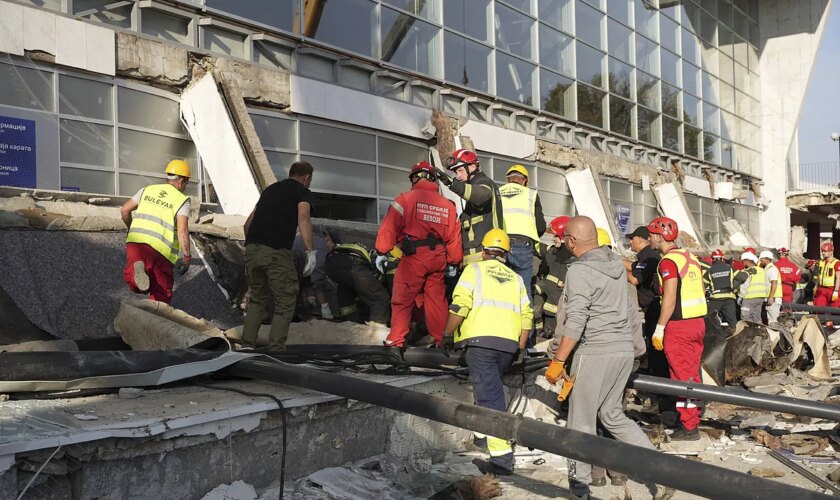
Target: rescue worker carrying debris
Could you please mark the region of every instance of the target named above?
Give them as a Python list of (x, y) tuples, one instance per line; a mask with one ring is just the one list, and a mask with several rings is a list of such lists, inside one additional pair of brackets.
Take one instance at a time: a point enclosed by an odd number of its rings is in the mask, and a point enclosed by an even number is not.
[(523, 280), (528, 292), (529, 299), (532, 298), (531, 286), (533, 277), (533, 257), (535, 253), (535, 247), (539, 242), (539, 238), (546, 232), (546, 225), (539, 197), (537, 191), (528, 187), (529, 181), (529, 172), (524, 166), (517, 164), (510, 167), (506, 174), (507, 183), (500, 187), (499, 191), (502, 202), (504, 227), (511, 241), (511, 249), (508, 255), (508, 264)]
[(774, 257), (773, 253), (768, 250), (763, 250), (759, 257), (759, 264), (764, 270), (766, 293), (766, 303), (765, 308), (767, 319), (767, 324), (772, 325), (778, 323), (778, 318), (781, 310), (782, 294), (782, 286), (780, 272), (773, 263)]
[[(538, 278), (534, 288), (534, 313), (537, 332), (542, 331), (544, 336), (548, 338), (553, 337), (556, 326), (556, 317), (558, 310), (558, 305), (562, 293), (568, 267), (575, 259), (573, 255), (563, 243), (562, 237), (566, 223), (572, 218), (568, 216), (560, 216), (553, 219), (549, 225), (549, 230), (553, 235), (553, 246), (547, 250), (542, 260), (537, 274)], [(542, 321), (542, 329), (538, 326)]]
[(390, 297), (382, 282), (376, 275), (374, 264), (368, 249), (360, 243), (343, 243), (335, 246), (333, 250), (326, 256), (325, 264), (326, 274), (338, 287), (337, 294), (339, 309), (339, 315), (342, 320), (361, 323), (363, 319), (358, 308), (357, 300), (361, 301), (369, 312), (368, 316), (372, 326), (386, 328), (390, 317)]
[(722, 325), (733, 327), (737, 324), (737, 313), (735, 289), (736, 285), (734, 271), (730, 265), (724, 261), (724, 252), (720, 249), (716, 249), (711, 253), (712, 265), (704, 267), (703, 276), (709, 299), (708, 303), (709, 315), (718, 315)]
[(454, 204), (438, 193), (435, 169), (425, 160), (412, 167), (409, 177), (412, 184), (411, 190), (400, 194), (391, 204), (378, 232), (375, 248), (378, 254), (375, 259), (376, 268), (384, 274), (387, 260), (386, 254), (398, 244), (403, 254), (395, 275), (393, 295), (391, 299), (391, 330), (384, 345), (393, 347), (403, 347), (407, 336), (413, 307), (419, 294), (423, 293), (427, 330), (439, 345), (442, 337), (447, 315), (447, 305), (445, 296), (444, 273), (447, 266), (456, 266), (461, 262), (463, 255), (460, 230)]
[(767, 297), (766, 285), (764, 273), (764, 269), (758, 266), (758, 258), (754, 253), (748, 252), (744, 252), (740, 259), (743, 264), (744, 268), (739, 274), (744, 273), (737, 278), (744, 281), (740, 288), (739, 295), (741, 299), (740, 310), (740, 319), (746, 321), (758, 323), (762, 323), (762, 307)]
[[(443, 338), (442, 346), (446, 353), (455, 347), (466, 349), (465, 358), (473, 388), (476, 405), (505, 412), (507, 408), (502, 378), (504, 373), (513, 361), (518, 350), (524, 350), (532, 327), (533, 316), (524, 282), (504, 262), (510, 251), (510, 239), (502, 229), (492, 229), (485, 234), (482, 243), (482, 261), (465, 267), (455, 287)], [(512, 474), (514, 466), (513, 448), (509, 441), (476, 433), (475, 445), (489, 450), (490, 462), (478, 461), (474, 462), (484, 472), (503, 475)]]
[(481, 260), (481, 242), (485, 234), (492, 228), (504, 228), (502, 214), (502, 203), (498, 187), (491, 179), (480, 170), (479, 160), (475, 152), (465, 149), (457, 149), (449, 158), (447, 164), (448, 170), (454, 173), (456, 177), (452, 179), (446, 172), (437, 171), (437, 178), (454, 193), (464, 199), (466, 203), (460, 216), (461, 224), (461, 235), (464, 257), (464, 266)]
[[(670, 368), (671, 380), (701, 382), (700, 365), (704, 342), (707, 307), (700, 263), (694, 255), (678, 246), (676, 242), (679, 232), (677, 222), (667, 217), (658, 217), (649, 223), (648, 229), (651, 234), (651, 245), (659, 251), (662, 256), (658, 266), (658, 272), (662, 297), (660, 314), (651, 342), (656, 350), (664, 351)], [(694, 401), (678, 398), (676, 405), (682, 426), (671, 435), (671, 440), (699, 440), (700, 436), (697, 427), (700, 421), (700, 410)]]
[[(589, 217), (573, 217), (564, 227), (563, 243), (577, 259), (568, 269), (564, 297), (566, 318), (561, 332), (555, 340), (557, 346), (545, 375), (549, 383), (575, 383), (570, 393), (567, 428), (595, 435), (598, 420), (616, 440), (650, 449), (655, 449), (639, 426), (625, 415), (622, 406), (625, 388), (634, 363), (633, 335), (629, 323), (629, 310), (636, 307), (631, 301), (622, 261), (608, 248), (598, 244), (596, 227)], [(569, 460), (569, 487), (572, 498), (589, 498), (591, 480), (591, 464)], [(571, 366), (571, 377), (567, 372), (566, 365), (572, 350), (576, 350)]]
[(782, 302), (787, 304), (794, 302), (796, 293), (799, 288), (802, 273), (799, 267), (794, 263), (788, 259), (789, 251), (787, 248), (783, 247), (779, 249), (780, 258), (775, 262), (781, 276), (782, 288)]
[(151, 299), (170, 304), (174, 282), (173, 269), (181, 275), (185, 274), (191, 262), (188, 222), (191, 206), (189, 197), (183, 193), (190, 179), (190, 167), (186, 161), (178, 159), (169, 162), (166, 167), (167, 183), (146, 186), (120, 207), (121, 218), (129, 230), (126, 240), (126, 265), (123, 278), (133, 292), (149, 293)]
[(840, 272), (840, 261), (833, 256), (834, 246), (832, 242), (825, 242), (821, 247), (821, 259), (818, 264), (818, 273), (815, 273), (816, 283), (816, 288), (814, 294), (814, 306), (823, 307), (827, 306), (832, 307), (840, 307), (840, 280), (837, 279), (837, 273)]

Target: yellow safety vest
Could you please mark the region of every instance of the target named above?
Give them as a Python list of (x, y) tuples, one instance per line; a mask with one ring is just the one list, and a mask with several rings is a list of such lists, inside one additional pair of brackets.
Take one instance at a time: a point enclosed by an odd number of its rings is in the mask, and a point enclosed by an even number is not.
[(767, 285), (765, 275), (765, 270), (759, 266), (755, 266), (749, 269), (755, 269), (755, 273), (751, 275), (749, 284), (746, 292), (743, 298), (746, 299), (767, 298), (768, 294)]
[(763, 270), (765, 274), (765, 281), (766, 291), (765, 298), (769, 294), (772, 287), (772, 283), (767, 279), (766, 275), (768, 269), (772, 268), (776, 268), (778, 276), (776, 289), (773, 296), (775, 298), (783, 298), (782, 288), (781, 275), (775, 265), (770, 262)]
[(169, 183), (146, 186), (141, 194), (141, 198), (138, 208), (134, 211), (126, 242), (131, 243), (141, 243), (149, 245), (174, 264), (179, 257), (180, 248), (177, 236), (176, 214), (189, 198)]
[(490, 259), (466, 266), (454, 290), (450, 311), (465, 318), (455, 336), (456, 343), (460, 345), (482, 345), (497, 347), (513, 352), (517, 349), (520, 334), (523, 329), (531, 330), (533, 322), (533, 314), (524, 284), (519, 276), (503, 263), (495, 259)]
[[(677, 301), (674, 313), (671, 319), (677, 320), (698, 318), (706, 316), (708, 310), (706, 301), (702, 270), (700, 263), (688, 250), (680, 249), (673, 249), (664, 256), (663, 260), (668, 259), (675, 263), (678, 270), (678, 280)], [(658, 273), (660, 285), (662, 285), (662, 276)]]
[(537, 195), (537, 191), (516, 183), (508, 183), (499, 188), (500, 194), (502, 199), (504, 227), (509, 235), (525, 236), (535, 241), (539, 241), (535, 220), (536, 214), (535, 206)]
[(834, 269), (837, 259), (831, 257), (827, 261), (822, 259), (819, 262), (818, 286), (823, 287), (834, 288), (836, 279)]

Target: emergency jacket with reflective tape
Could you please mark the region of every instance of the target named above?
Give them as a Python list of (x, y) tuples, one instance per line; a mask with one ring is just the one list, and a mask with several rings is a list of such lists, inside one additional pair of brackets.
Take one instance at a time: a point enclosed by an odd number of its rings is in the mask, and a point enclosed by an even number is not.
[(335, 246), (332, 252), (348, 254), (357, 257), (365, 262), (369, 265), (373, 264), (370, 257), (369, 250), (361, 244), (355, 243), (348, 243), (346, 244), (339, 244)]
[[(678, 248), (674, 248), (665, 255), (660, 262), (670, 260), (676, 265), (678, 272), (678, 279), (675, 310), (670, 319), (675, 320), (692, 319), (706, 316), (708, 310), (706, 300), (701, 265), (694, 255), (687, 250)], [(660, 287), (662, 286), (662, 275), (658, 272)]]
[(460, 228), (454, 203), (438, 193), (437, 183), (420, 180), (412, 186), (411, 190), (400, 194), (391, 204), (381, 225), (377, 237), (375, 247), (380, 254), (385, 254), (406, 237), (416, 240), (424, 240), (430, 237), (436, 238), (443, 242), (446, 254), (446, 263), (456, 266), (462, 259), (463, 253)]
[(177, 213), (189, 198), (175, 187), (168, 183), (147, 186), (142, 192), (138, 206), (132, 215), (132, 222), (129, 229), (126, 243), (142, 243), (150, 246), (174, 264), (178, 260), (180, 253), (180, 247), (177, 235)]
[(465, 318), (455, 335), (456, 344), (462, 347), (479, 346), (514, 353), (518, 348), (520, 333), (524, 330), (531, 330), (533, 322), (533, 313), (524, 283), (519, 276), (503, 263), (494, 258), (469, 265), (465, 268), (453, 291), (452, 303), (449, 308), (450, 312)]
[(799, 283), (801, 279), (801, 272), (800, 268), (786, 257), (780, 257), (775, 264), (780, 273), (782, 283), (795, 288)]
[(704, 266), (704, 281), (710, 297), (714, 299), (735, 299), (734, 286), (734, 271), (731, 266), (719, 260), (714, 262), (709, 266)]
[[(766, 292), (765, 297), (768, 297), (772, 287), (772, 283), (767, 279), (767, 270), (775, 267), (774, 263), (768, 263), (764, 269), (765, 277), (765, 282)], [(781, 279), (781, 274), (779, 274), (779, 278), (773, 297), (781, 299), (783, 296), (782, 286)]]
[(767, 287), (765, 276), (765, 270), (757, 265), (745, 270), (750, 276), (745, 294), (743, 295), (743, 299), (766, 299), (769, 291)]
[(500, 193), (497, 185), (486, 175), (480, 171), (476, 171), (468, 182), (464, 182), (454, 179), (449, 187), (452, 192), (464, 199), (466, 203), (460, 216), (461, 226), (461, 234), (465, 264), (476, 262), (481, 259), (481, 242), (484, 236), (490, 229), (497, 228), (504, 229), (503, 210)]
[(536, 209), (537, 191), (516, 183), (508, 183), (499, 188), (502, 203), (504, 228), (510, 237), (516, 235), (526, 237), (536, 242), (540, 237), (536, 223), (537, 217)]
[(835, 266), (838, 260), (832, 257), (827, 260), (823, 259), (819, 260), (819, 272), (817, 278), (817, 286), (823, 287), (834, 288), (836, 276), (835, 270)]

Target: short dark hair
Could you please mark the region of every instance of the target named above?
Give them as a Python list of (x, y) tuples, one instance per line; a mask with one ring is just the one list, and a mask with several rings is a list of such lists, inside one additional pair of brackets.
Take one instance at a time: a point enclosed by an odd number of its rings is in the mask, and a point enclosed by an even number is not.
[(289, 177), (304, 177), (308, 176), (312, 174), (314, 170), (312, 165), (308, 162), (304, 161), (297, 161), (292, 164), (289, 170)]

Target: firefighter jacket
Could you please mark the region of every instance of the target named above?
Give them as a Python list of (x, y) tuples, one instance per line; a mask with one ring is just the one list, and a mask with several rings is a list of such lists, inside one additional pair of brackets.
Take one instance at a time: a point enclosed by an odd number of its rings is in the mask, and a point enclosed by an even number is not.
[(447, 264), (456, 265), (462, 260), (463, 254), (460, 231), (454, 203), (439, 194), (437, 184), (424, 180), (420, 180), (412, 186), (411, 190), (400, 194), (391, 204), (381, 225), (376, 241), (375, 248), (381, 254), (385, 254), (408, 237), (412, 240), (426, 240), (430, 238), (438, 240), (445, 246)]
[(465, 318), (455, 335), (455, 344), (461, 347), (479, 346), (512, 353), (518, 350), (520, 333), (524, 330), (531, 330), (533, 322), (533, 313), (524, 283), (518, 275), (503, 263), (495, 259), (490, 259), (466, 266), (454, 290), (449, 312)]
[(734, 284), (734, 277), (735, 273), (731, 266), (723, 261), (717, 260), (710, 265), (704, 267), (704, 281), (710, 298), (715, 299), (735, 299)]
[(546, 299), (544, 306), (545, 312), (553, 316), (557, 314), (558, 303), (565, 281), (569, 265), (577, 260), (565, 246), (557, 247), (552, 246), (548, 249), (540, 264), (537, 282), (535, 288), (535, 293), (539, 295), (544, 295)]
[(545, 220), (537, 191), (516, 183), (508, 183), (499, 188), (502, 202), (504, 229), (511, 236), (518, 236), (525, 237), (537, 242), (546, 229)]
[(769, 291), (767, 290), (765, 278), (765, 270), (758, 266), (753, 266), (745, 270), (750, 276), (743, 299), (758, 299), (756, 298), (766, 299)]
[(786, 257), (781, 257), (775, 264), (780, 273), (782, 283), (794, 288), (796, 288), (801, 279), (801, 272), (800, 268)]
[(468, 182), (464, 182), (454, 179), (449, 187), (452, 192), (464, 199), (466, 203), (460, 216), (461, 224), (461, 236), (463, 247), (465, 264), (477, 262), (481, 260), (481, 242), (484, 236), (490, 229), (497, 228), (503, 229), (504, 227), (501, 198), (498, 187), (487, 175), (480, 171), (476, 171)]
[[(764, 269), (765, 275), (765, 282), (766, 292), (765, 297), (768, 297), (772, 287), (772, 283), (767, 279), (767, 271), (776, 267), (773, 263), (768, 263)], [(783, 296), (781, 275), (779, 272), (779, 278), (773, 297), (781, 299)]]
[(179, 258), (180, 248), (177, 236), (177, 226), (176, 215), (179, 210), (189, 198), (175, 187), (168, 183), (148, 186), (142, 191), (140, 203), (132, 215), (132, 220), (126, 241), (128, 243), (142, 243), (150, 246), (174, 264)]
[[(670, 260), (675, 264), (678, 271), (678, 278), (676, 304), (671, 320), (679, 320), (703, 317), (707, 315), (707, 306), (701, 266), (697, 258), (686, 249), (674, 248), (665, 255), (660, 263), (665, 260)], [(662, 285), (662, 278), (659, 274), (660, 288)]]
[(336, 245), (332, 252), (348, 254), (357, 258), (369, 266), (373, 266), (369, 250), (363, 245), (359, 243), (348, 243), (346, 244), (340, 244)]
[(821, 259), (819, 262), (819, 272), (817, 276), (817, 285), (821, 287), (834, 288), (836, 276), (836, 269), (838, 260), (832, 257), (828, 259)]

